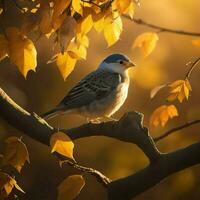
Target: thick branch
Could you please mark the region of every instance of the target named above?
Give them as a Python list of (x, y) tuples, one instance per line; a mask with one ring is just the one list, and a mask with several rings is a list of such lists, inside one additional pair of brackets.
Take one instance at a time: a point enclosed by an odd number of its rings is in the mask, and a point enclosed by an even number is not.
[[(85, 124), (79, 127), (66, 130), (62, 130), (65, 132), (74, 140), (80, 138), (102, 135), (118, 139), (122, 141), (134, 143), (139, 146), (148, 157), (150, 161), (150, 165), (138, 172), (130, 176), (109, 182), (110, 180), (100, 173), (76, 164), (71, 165), (76, 168), (92, 174), (101, 179), (101, 178), (105, 179), (100, 181), (107, 186), (109, 199), (113, 200), (128, 200), (152, 187), (171, 174), (196, 164), (200, 163), (200, 142), (174, 152), (166, 154), (161, 154), (156, 147), (146, 128), (142, 124), (143, 115), (136, 112), (132, 112), (125, 115), (117, 122), (109, 122), (98, 124)], [(0, 89), (0, 116), (13, 126), (28, 135), (34, 139), (43, 143), (49, 145), (49, 139), (55, 130), (43, 120), (35, 114), (31, 114), (20, 107), (6, 95), (4, 91)], [(130, 156), (134, 158), (134, 154)]]
[(188, 31), (180, 30), (167, 28), (160, 26), (149, 23), (141, 19), (133, 18), (132, 20), (129, 16), (125, 15), (123, 16), (135, 22), (136, 24), (145, 26), (158, 30), (160, 32), (166, 32), (176, 34), (191, 36), (200, 36), (200, 33), (196, 32), (192, 32)]
[(159, 183), (162, 180), (168, 176), (174, 173), (186, 168), (200, 163), (200, 142), (189, 146), (183, 149), (167, 154), (163, 154), (161, 158), (156, 162), (149, 166), (132, 175), (112, 182), (108, 186), (108, 192), (109, 200), (129, 200), (134, 197), (152, 187)]

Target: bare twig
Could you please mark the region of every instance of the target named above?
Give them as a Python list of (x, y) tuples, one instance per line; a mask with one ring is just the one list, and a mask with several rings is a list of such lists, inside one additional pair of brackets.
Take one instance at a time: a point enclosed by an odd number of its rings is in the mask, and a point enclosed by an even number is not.
[(200, 61), (200, 57), (198, 58), (193, 62), (192, 63), (191, 67), (187, 73), (185, 77), (185, 79), (188, 79), (190, 76), (194, 68), (198, 65)]
[(96, 6), (99, 8), (101, 8), (101, 6), (96, 3), (92, 0), (81, 0), (82, 2), (95, 5)]
[(196, 124), (200, 123), (200, 120), (195, 120), (193, 121), (192, 121), (177, 127), (171, 129), (159, 136), (155, 138), (154, 139), (155, 142), (157, 142), (166, 137), (175, 132), (191, 126)]
[(68, 160), (63, 163), (66, 163), (76, 169), (84, 173), (87, 173), (92, 175), (96, 177), (99, 182), (103, 184), (104, 188), (105, 187), (112, 181), (110, 179), (97, 170), (92, 168), (82, 166), (76, 163), (72, 162)]
[(191, 36), (200, 36), (200, 33), (196, 32), (192, 32), (188, 31), (180, 30), (167, 28), (160, 26), (149, 23), (141, 19), (134, 18), (132, 19), (127, 15), (122, 15), (126, 18), (131, 20), (135, 22), (136, 24), (145, 26), (158, 30), (160, 32), (166, 32), (176, 34)]

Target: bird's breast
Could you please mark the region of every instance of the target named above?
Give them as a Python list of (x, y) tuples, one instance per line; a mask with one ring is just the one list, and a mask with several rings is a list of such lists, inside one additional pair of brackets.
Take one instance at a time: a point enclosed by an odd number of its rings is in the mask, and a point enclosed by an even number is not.
[(116, 111), (118, 111), (121, 106), (122, 106), (126, 99), (128, 94), (129, 82), (124, 82), (120, 84), (119, 84), (116, 89), (115, 89), (106, 97), (100, 100), (97, 100), (93, 102), (89, 105), (81, 108), (80, 113), (81, 114), (92, 119), (104, 117), (109, 117), (113, 115)]

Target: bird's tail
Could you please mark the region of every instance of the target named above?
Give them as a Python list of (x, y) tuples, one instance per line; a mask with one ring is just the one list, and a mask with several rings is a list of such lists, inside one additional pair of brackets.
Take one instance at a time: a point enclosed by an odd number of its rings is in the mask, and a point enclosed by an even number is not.
[(57, 115), (61, 113), (61, 109), (58, 107), (56, 108), (51, 110), (41, 115), (42, 118), (47, 119), (53, 118), (57, 116)]

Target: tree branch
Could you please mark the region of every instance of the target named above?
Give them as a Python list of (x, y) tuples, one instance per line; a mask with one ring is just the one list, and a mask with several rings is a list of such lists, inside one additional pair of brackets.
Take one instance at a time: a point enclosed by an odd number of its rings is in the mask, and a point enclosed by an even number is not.
[(193, 121), (192, 121), (177, 127), (171, 129), (159, 136), (154, 138), (154, 141), (157, 142), (162, 139), (179, 130), (182, 130), (183, 129), (199, 123), (200, 123), (200, 120), (195, 120)]
[(196, 143), (187, 147), (171, 153), (163, 154), (159, 160), (151, 165), (150, 165), (136, 173), (124, 178), (119, 179), (110, 183), (108, 186), (108, 192), (109, 200), (129, 200), (134, 197), (159, 183), (162, 180), (172, 174), (186, 168), (200, 163), (200, 142)]
[[(150, 164), (145, 168), (129, 176), (110, 182), (110, 180), (99, 172), (87, 167), (80, 166), (77, 164), (71, 163), (72, 166), (78, 169), (96, 176), (103, 184), (107, 186), (108, 196), (110, 200), (129, 200), (139, 194), (154, 186), (166, 177), (176, 172), (186, 168), (200, 163), (200, 142), (171, 153), (163, 154), (158, 151), (153, 140), (149, 134), (147, 128), (143, 127), (143, 115), (137, 112), (131, 112), (124, 115), (119, 121), (115, 122), (112, 121), (99, 124), (85, 124), (78, 127), (66, 130), (62, 130), (73, 140), (86, 137), (101, 135), (114, 138), (125, 142), (129, 142), (137, 145), (146, 155), (150, 159)], [(19, 106), (0, 88), (0, 116), (11, 125), (34, 139), (43, 143), (44, 144), (49, 145), (49, 141), (51, 136), (56, 130), (45, 121), (35, 114), (31, 114)]]
[(185, 77), (185, 79), (189, 79), (191, 74), (195, 67), (199, 64), (200, 60), (200, 58), (197, 58), (194, 62), (190, 62), (187, 64), (191, 64), (191, 66), (187, 73)]
[(127, 15), (122, 15), (126, 18), (135, 22), (136, 24), (145, 26), (158, 30), (160, 32), (166, 32), (174, 34), (177, 34), (191, 36), (200, 36), (200, 33), (196, 32), (192, 32), (181, 30), (179, 30), (167, 28), (160, 26), (149, 23), (141, 19), (134, 18), (132, 19)]

